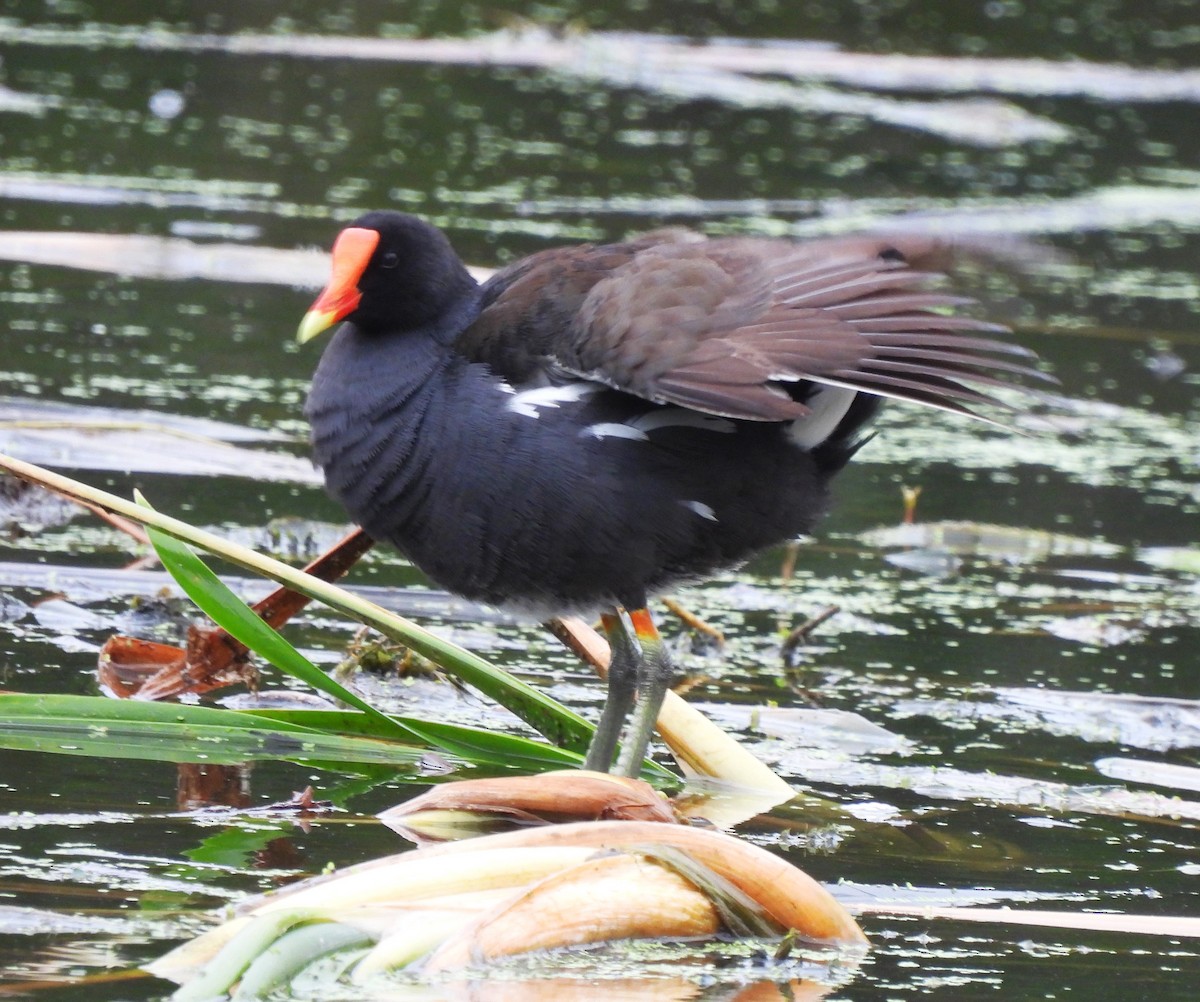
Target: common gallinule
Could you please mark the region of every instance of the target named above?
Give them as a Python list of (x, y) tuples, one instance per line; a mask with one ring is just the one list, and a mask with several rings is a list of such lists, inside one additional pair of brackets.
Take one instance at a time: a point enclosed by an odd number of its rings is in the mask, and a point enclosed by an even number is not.
[(382, 210), (362, 216), (340, 234), (333, 248), (332, 279), (301, 323), (301, 342), (344, 320), (320, 359), (307, 405), (315, 455), (329, 489), (370, 536), (393, 543), (438, 584), (468, 598), (543, 614), (599, 610), (613, 653), (607, 698), (585, 766), (608, 771), (622, 726), (637, 702), (616, 770), (637, 772), (673, 669), (646, 606), (649, 596), (681, 580), (700, 578), (770, 545), (809, 531), (828, 505), (828, 482), (856, 452), (883, 396), (974, 416), (971, 407), (997, 403), (983, 388), (1039, 375), (1027, 350), (981, 334), (1005, 328), (951, 313), (963, 300), (929, 288), (936, 276), (919, 269), (940, 250), (930, 237), (840, 237), (799, 243), (753, 238), (709, 239), (675, 228), (624, 242), (550, 249), (509, 265), (479, 286), (439, 230), (413, 216)]

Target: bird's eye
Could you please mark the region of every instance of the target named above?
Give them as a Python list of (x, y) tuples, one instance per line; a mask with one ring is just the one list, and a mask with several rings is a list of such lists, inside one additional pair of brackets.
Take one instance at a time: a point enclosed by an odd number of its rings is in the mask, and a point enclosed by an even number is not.
[(393, 251), (387, 251), (382, 257), (380, 261), (381, 266), (386, 269), (391, 269), (396, 267), (399, 262), (399, 254)]

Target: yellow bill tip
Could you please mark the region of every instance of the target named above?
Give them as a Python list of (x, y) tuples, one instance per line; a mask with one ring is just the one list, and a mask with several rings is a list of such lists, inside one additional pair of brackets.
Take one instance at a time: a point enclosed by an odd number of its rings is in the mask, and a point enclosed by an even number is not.
[(297, 342), (303, 344), (315, 338), (335, 324), (339, 319), (336, 312), (315, 308), (306, 313), (297, 331)]

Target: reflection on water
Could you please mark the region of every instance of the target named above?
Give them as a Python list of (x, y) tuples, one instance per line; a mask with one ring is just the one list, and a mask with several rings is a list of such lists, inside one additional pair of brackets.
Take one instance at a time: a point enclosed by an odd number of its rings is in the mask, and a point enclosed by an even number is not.
[[(729, 639), (722, 651), (670, 634), (693, 691), (809, 795), (743, 828), (825, 881), (849, 880), (845, 898), (1197, 917), (1197, 875), (1193, 765), (1200, 460), (1196, 432), (1200, 132), (1194, 129), (1199, 43), (1187, 9), (1138, 5), (723, 3), (627, 3), (359, 5), (291, 4), (287, 11), (223, 2), (165, 5), (150, 25), (142, 3), (10, 5), (0, 26), (0, 306), (0, 440), (24, 457), (94, 469), (86, 478), (240, 538), (277, 515), (340, 524), (303, 455), (301, 405), (315, 357), (292, 342), (339, 222), (381, 205), (423, 213), (447, 230), (464, 259), (485, 268), (564, 241), (609, 238), (670, 223), (729, 233), (803, 236), (867, 226), (935, 230), (987, 253), (966, 263), (959, 283), (1052, 363), (1065, 399), (1014, 416), (1020, 436), (894, 406), (836, 490), (838, 506), (783, 584), (778, 553), (686, 594)], [(308, 822), (179, 813), (174, 766), (5, 750), (0, 848), (0, 980), (64, 982), (39, 998), (158, 998), (162, 986), (100, 973), (145, 961), (198, 928), (200, 911), (303, 874), (396, 850), (371, 815), (421, 788), (409, 777), (262, 761), (237, 776), (237, 794), (253, 808), (312, 785), (345, 813)], [(1200, 968), (1195, 940), (868, 914), (874, 952), (855, 970), (799, 961), (791, 976), (867, 1000), (920, 992), (952, 1000), (984, 987), (1015, 999), (1068, 991), (1108, 997), (1115, 978), (1133, 994), (1190, 1000)], [(82, 517), (14, 517), (1, 524), (0, 685), (25, 691), (94, 692), (94, 651), (113, 627), (133, 620), (127, 595), (155, 596), (163, 577), (120, 567), (134, 554), (123, 537)], [(354, 583), (591, 711), (598, 695), (573, 660), (528, 626), (425, 590), (398, 557), (374, 555)], [(744, 989), (762, 973), (758, 960), (689, 951), (640, 959), (658, 991), (692, 997)], [(391, 709), (505, 727), (509, 719), (454, 691), (370, 680), (363, 685)], [(335, 663), (352, 628), (317, 611), (291, 631), (322, 663)], [(840, 610), (784, 666), (778, 638), (827, 605)], [(902, 485), (922, 486), (916, 525), (898, 532)], [(553, 30), (481, 38), (534, 17)], [(673, 39), (590, 37), (587, 30), (656, 32)]]

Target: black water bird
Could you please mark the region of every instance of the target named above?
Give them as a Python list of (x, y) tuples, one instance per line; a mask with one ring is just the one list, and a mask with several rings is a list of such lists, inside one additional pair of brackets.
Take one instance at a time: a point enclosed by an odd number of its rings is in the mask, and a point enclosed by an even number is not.
[(300, 326), (302, 342), (343, 320), (317, 367), (307, 407), (315, 456), (330, 491), (372, 538), (393, 543), (437, 584), (468, 598), (543, 615), (599, 610), (613, 652), (608, 695), (585, 765), (608, 771), (626, 718), (637, 703), (616, 769), (637, 772), (673, 668), (646, 607), (649, 597), (681, 581), (704, 577), (773, 544), (809, 532), (829, 504), (829, 481), (856, 452), (883, 397), (890, 397), (968, 415), (996, 403), (989, 388), (1041, 377), (1031, 352), (996, 337), (1006, 329), (954, 312), (964, 301), (935, 287), (940, 276), (925, 269), (947, 249), (932, 237), (838, 237), (801, 242), (748, 238), (707, 239), (683, 229), (662, 230), (621, 243), (552, 248), (505, 267), (481, 285), (472, 278), (442, 232), (416, 217), (385, 210), (364, 215), (339, 235), (333, 249), (332, 279)]

